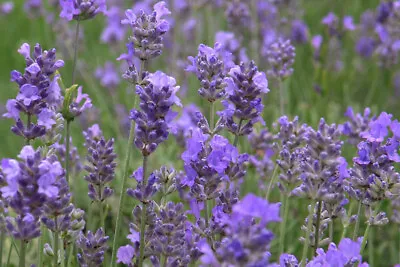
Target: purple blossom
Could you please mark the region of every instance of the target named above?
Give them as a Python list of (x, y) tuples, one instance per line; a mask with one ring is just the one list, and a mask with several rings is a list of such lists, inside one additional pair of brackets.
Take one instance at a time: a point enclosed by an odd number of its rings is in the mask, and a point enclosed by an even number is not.
[(198, 48), (198, 54), (195, 58), (191, 56), (187, 58), (190, 62), (185, 71), (195, 73), (202, 86), (198, 91), (199, 94), (210, 102), (214, 102), (215, 100), (223, 98), (225, 95), (225, 91), (226, 83), (223, 81), (227, 73), (233, 65), (232, 54), (228, 50), (224, 50), (220, 43), (215, 43), (213, 48), (207, 46), (201, 43)]
[(76, 117), (80, 116), (84, 111), (91, 108), (92, 106), (92, 101), (89, 96), (88, 94), (83, 94), (82, 91), (82, 86), (79, 86), (77, 91), (77, 95), (76, 97), (70, 105), (69, 108), (69, 112), (70, 114), (73, 118)]
[(225, 110), (218, 114), (223, 118), (226, 128), (231, 132), (238, 136), (250, 134), (253, 129), (253, 125), (258, 122), (265, 123), (260, 115), (263, 109), (262, 99), (262, 95), (269, 92), (267, 79), (265, 73), (259, 72), (253, 61), (248, 64), (243, 63), (239, 66), (236, 66), (231, 69), (229, 73), (230, 77), (224, 78), (227, 85), (226, 90), (227, 100), (222, 101)]
[(76, 243), (77, 248), (80, 249), (81, 252), (77, 254), (78, 261), (81, 266), (97, 266), (101, 265), (104, 260), (104, 254), (107, 247), (107, 241), (109, 237), (104, 235), (104, 232), (102, 228), (93, 233), (89, 230), (86, 236), (82, 233), (80, 235)]
[(0, 5), (0, 14), (7, 14), (11, 13), (14, 7), (14, 3), (10, 1), (9, 2), (5, 2)]
[(369, 128), (365, 131), (360, 133), (360, 136), (366, 139), (371, 142), (382, 142), (389, 132), (388, 133), (388, 128), (391, 124), (391, 121), (392, 115), (385, 112), (382, 112), (376, 119), (370, 122), (369, 123)]
[(155, 151), (158, 145), (167, 139), (169, 134), (169, 126), (173, 117), (171, 112), (171, 107), (174, 105), (181, 106), (180, 99), (175, 95), (179, 88), (176, 84), (175, 79), (159, 71), (155, 72), (157, 73), (147, 75), (145, 85), (137, 85), (136, 93), (139, 95), (141, 101), (139, 105), (141, 110), (131, 109), (130, 119), (135, 121), (137, 126), (136, 129), (135, 145), (140, 149), (143, 155), (148, 155)]
[(120, 76), (115, 66), (112, 62), (107, 61), (104, 66), (105, 67), (98, 67), (95, 72), (95, 77), (100, 80), (101, 85), (106, 88), (113, 89), (115, 89), (120, 83)]
[(135, 251), (133, 247), (129, 245), (125, 245), (127, 246), (122, 246), (118, 249), (117, 254), (117, 263), (122, 263), (127, 265), (131, 264), (133, 259), (135, 255)]
[(309, 38), (309, 34), (307, 25), (302, 21), (300, 20), (294, 20), (292, 23), (291, 35), (291, 39), (294, 43), (303, 44), (307, 43), (307, 42)]
[(89, 19), (94, 18), (97, 14), (106, 12), (106, 1), (104, 0), (60, 0), (61, 12), (59, 17), (64, 18), (69, 21), (73, 20), (71, 19), (82, 21), (80, 20), (85, 20)]
[(121, 25), (122, 16), (120, 8), (116, 6), (112, 6), (104, 13), (107, 17), (107, 24), (103, 31), (101, 35), (101, 40), (103, 43), (112, 44), (116, 44), (124, 40), (126, 32), (126, 28), (122, 26)]
[(126, 10), (125, 14), (126, 18), (121, 21), (122, 24), (131, 26), (133, 34), (130, 38), (130, 42), (128, 48), (128, 54), (121, 55), (120, 59), (126, 59), (131, 62), (133, 55), (141, 60), (149, 60), (161, 55), (163, 46), (162, 41), (165, 34), (170, 29), (170, 24), (163, 17), (170, 14), (170, 11), (168, 10), (164, 1), (161, 1), (154, 5), (154, 10), (152, 14), (148, 15), (142, 10), (140, 10), (138, 15), (131, 9)]
[(285, 40), (281, 39), (276, 40), (278, 41), (272, 43), (265, 51), (265, 56), (269, 64), (270, 69), (267, 72), (269, 76), (275, 77), (281, 80), (286, 78), (290, 76), (293, 72), (292, 64), (294, 64), (295, 56), (295, 49), (292, 45), (289, 39)]

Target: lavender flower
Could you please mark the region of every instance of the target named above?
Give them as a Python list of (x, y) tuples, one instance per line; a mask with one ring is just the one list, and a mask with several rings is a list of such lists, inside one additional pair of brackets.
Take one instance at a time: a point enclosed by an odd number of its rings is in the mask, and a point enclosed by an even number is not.
[[(197, 245), (203, 254), (200, 259), (202, 263), (208, 266), (231, 266), (235, 265), (246, 266), (268, 266), (269, 262), (269, 253), (268, 251), (269, 245), (273, 238), (273, 234), (265, 228), (266, 223), (280, 221), (279, 214), (279, 204), (270, 204), (265, 200), (249, 194), (241, 201), (233, 206), (233, 213), (228, 215), (220, 222), (225, 225), (224, 232), (224, 237), (215, 249), (215, 253), (204, 239)], [(258, 223), (255, 221), (259, 219)]]
[(303, 44), (307, 43), (309, 36), (308, 28), (306, 24), (303, 21), (299, 20), (295, 20), (292, 22), (291, 39), (294, 43)]
[(251, 28), (252, 23), (250, 9), (247, 3), (244, 2), (239, 0), (232, 0), (227, 3), (226, 11), (225, 12), (228, 22), (229, 26), (234, 30), (239, 33), (243, 33), (242, 29), (247, 29)]
[(14, 3), (10, 1), (9, 2), (5, 2), (0, 5), (0, 13), (1, 15), (5, 15), (11, 13), (14, 7)]
[(346, 238), (341, 240), (338, 247), (333, 243), (330, 244), (326, 253), (322, 248), (317, 249), (317, 256), (306, 265), (307, 267), (326, 266), (330, 266), (334, 265), (339, 266), (357, 266), (366, 267), (369, 265), (366, 263), (362, 263), (362, 257), (360, 253), (361, 245), (361, 240), (353, 241), (348, 238)]
[(82, 91), (82, 86), (77, 87), (77, 94), (75, 98), (69, 104), (67, 110), (63, 110), (63, 114), (64, 118), (68, 121), (70, 121), (79, 116), (86, 110), (91, 108), (92, 106), (92, 101), (89, 96), (88, 94), (83, 94)]
[(224, 80), (229, 69), (233, 67), (232, 54), (222, 48), (221, 44), (215, 42), (214, 49), (203, 44), (199, 45), (198, 50), (199, 51), (197, 56), (188, 58), (191, 64), (186, 69), (186, 71), (195, 73), (202, 86), (198, 91), (199, 94), (210, 102), (214, 102), (215, 100), (223, 98), (225, 95), (225, 90), (226, 84)]
[(86, 237), (82, 232), (76, 243), (77, 246), (82, 252), (77, 254), (77, 255), (80, 266), (87, 267), (91, 267), (100, 266), (104, 259), (104, 254), (107, 247), (106, 243), (109, 237), (108, 236), (104, 236), (104, 232), (102, 228), (100, 228), (94, 234), (89, 230)]
[(259, 72), (253, 61), (248, 64), (242, 64), (231, 69), (229, 73), (229, 77), (224, 79), (227, 84), (226, 92), (227, 94), (227, 100), (221, 101), (226, 109), (220, 113), (224, 121), (225, 126), (228, 130), (238, 136), (247, 135), (252, 132), (254, 124), (258, 122), (264, 122), (260, 115), (263, 109), (262, 99), (262, 95), (269, 92), (267, 79), (264, 72)]
[(19, 155), (20, 161), (12, 159), (2, 159), (2, 169), (5, 175), (7, 185), (1, 188), (2, 197), (6, 199), (10, 206), (18, 216), (15, 218), (7, 217), (7, 228), (13, 235), (16, 239), (20, 239), (28, 241), (40, 235), (39, 222), (39, 218), (43, 213), (43, 209), (47, 202), (52, 201), (59, 195), (59, 189), (56, 185), (57, 179), (64, 173), (60, 163), (52, 159), (42, 158), (40, 150), (35, 151), (31, 146), (24, 146)]
[(350, 120), (339, 126), (340, 130), (341, 130), (342, 134), (348, 137), (347, 141), (351, 144), (355, 145), (357, 144), (362, 140), (361, 133), (367, 131), (368, 127), (369, 124), (371, 120), (374, 120), (374, 116), (370, 114), (372, 113), (371, 112), (369, 108), (365, 108), (363, 115), (359, 113), (355, 114), (354, 114), (353, 110), (350, 106), (346, 111), (345, 116), (349, 118)]
[(134, 56), (144, 61), (149, 60), (161, 55), (163, 46), (162, 41), (165, 34), (170, 28), (169, 24), (163, 17), (170, 14), (165, 2), (161, 1), (154, 5), (154, 10), (152, 14), (148, 15), (142, 9), (137, 16), (133, 10), (129, 9), (125, 11), (126, 18), (120, 22), (127, 25), (131, 27), (133, 34), (129, 39), (130, 43), (128, 45), (128, 54), (121, 55), (120, 59), (126, 59), (130, 60)]
[(180, 117), (172, 122), (170, 126), (171, 132), (175, 137), (177, 141), (178, 144), (183, 147), (185, 146), (185, 140), (189, 137), (191, 132), (193, 128), (197, 127), (198, 118), (196, 114), (200, 111), (198, 107), (193, 104), (189, 104), (182, 109), (182, 113)]
[(301, 163), (302, 172), (301, 176), (302, 184), (293, 190), (292, 194), (299, 196), (306, 196), (315, 200), (323, 200), (330, 197), (329, 190), (329, 186), (336, 183), (341, 184), (343, 179), (342, 175), (337, 175), (340, 167), (343, 161), (341, 154), (342, 141), (340, 141), (340, 132), (336, 125), (327, 125), (323, 118), (322, 120), (321, 118), (317, 132), (310, 127), (305, 137), (307, 145), (302, 152), (303, 154), (303, 158)]
[(121, 10), (119, 7), (115, 6), (111, 6), (105, 13), (107, 17), (107, 24), (103, 31), (101, 35), (101, 40), (103, 43), (112, 44), (117, 44), (123, 40), (125, 38), (126, 30), (125, 28), (121, 26), (121, 21), (123, 17), (122, 18)]
[(106, 12), (106, 0), (60, 0), (61, 12), (59, 17), (64, 18), (69, 21), (73, 20), (72, 19), (80, 21), (89, 19), (94, 18), (97, 14)]
[(295, 54), (295, 48), (291, 44), (290, 40), (279, 39), (270, 45), (265, 52), (265, 57), (266, 57), (270, 67), (270, 70), (266, 73), (270, 76), (282, 80), (292, 75), (293, 71), (292, 65), (294, 64)]
[(241, 40), (237, 38), (233, 32), (226, 32), (220, 31), (216, 33), (215, 38), (215, 42), (220, 44), (222, 49), (231, 53), (233, 57), (232, 59), (235, 64), (240, 64), (240, 62), (245, 62), (246, 64), (249, 60), (246, 53), (246, 48), (242, 47), (241, 44)]
[(175, 105), (181, 106), (179, 98), (175, 95), (179, 88), (176, 84), (175, 79), (159, 71), (155, 72), (157, 73), (147, 75), (145, 82), (145, 85), (137, 85), (136, 93), (139, 95), (141, 101), (139, 105), (141, 110), (131, 109), (130, 119), (135, 121), (137, 125), (136, 129), (135, 144), (140, 150), (142, 154), (146, 156), (154, 152), (158, 145), (167, 139), (169, 132), (169, 125), (174, 115), (171, 110), (171, 106)]
[(114, 152), (114, 139), (105, 140), (101, 133), (98, 125), (94, 125), (87, 130), (89, 131), (83, 133), (85, 137), (88, 151), (87, 159), (89, 164), (85, 166), (85, 170), (89, 173), (85, 176), (85, 180), (88, 181), (89, 197), (94, 201), (101, 202), (108, 198), (113, 194), (113, 190), (107, 186), (113, 179), (115, 174), (116, 163), (115, 160), (117, 156)]
[[(54, 109), (58, 108), (61, 101), (60, 89), (57, 83), (58, 76), (53, 77), (55, 72), (65, 64), (62, 60), (56, 60), (55, 49), (47, 51), (42, 49), (38, 43), (35, 47), (31, 58), (29, 44), (24, 43), (18, 51), (19, 53), (25, 57), (26, 65), (24, 75), (15, 70), (11, 72), (11, 80), (19, 85), (19, 93), (15, 99), (8, 100), (6, 107), (8, 112), (2, 116), (15, 119), (16, 124), (11, 130), (16, 134), (24, 137), (27, 141), (41, 136), (56, 123), (54, 119), (55, 116)], [(25, 113), (28, 118), (26, 127), (21, 119), (21, 113)], [(36, 125), (33, 120), (33, 116), (37, 116)]]

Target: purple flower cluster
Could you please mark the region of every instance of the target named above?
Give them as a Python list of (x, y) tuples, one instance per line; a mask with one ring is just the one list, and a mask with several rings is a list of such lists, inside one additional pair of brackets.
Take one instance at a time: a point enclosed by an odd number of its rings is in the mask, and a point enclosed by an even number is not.
[(159, 144), (166, 140), (169, 134), (169, 125), (175, 114), (170, 108), (174, 105), (181, 106), (180, 99), (175, 95), (179, 88), (176, 84), (175, 79), (159, 71), (155, 72), (157, 73), (147, 75), (143, 85), (137, 85), (136, 92), (140, 98), (140, 110), (132, 109), (130, 115), (130, 119), (135, 121), (137, 126), (136, 129), (135, 144), (145, 157), (155, 151)]
[[(19, 85), (19, 92), (16, 99), (7, 100), (7, 113), (3, 115), (8, 118), (12, 118), (16, 121), (16, 125), (12, 127), (12, 132), (23, 137), (28, 141), (44, 135), (47, 129), (48, 130), (56, 123), (54, 119), (55, 115), (54, 109), (59, 108), (62, 98), (60, 90), (57, 82), (59, 75), (54, 75), (56, 71), (64, 65), (64, 61), (56, 59), (56, 49), (43, 50), (39, 44), (36, 45), (31, 56), (30, 45), (25, 42), (18, 51), (25, 58), (26, 64), (25, 72), (23, 74), (15, 70), (11, 72), (11, 80)], [(27, 121), (26, 125), (22, 122), (21, 113), (26, 115)], [(35, 115), (38, 121), (33, 121)]]
[(107, 186), (114, 178), (116, 165), (117, 165), (115, 161), (117, 156), (114, 152), (114, 139), (105, 140), (99, 127), (96, 123), (85, 132), (83, 132), (86, 140), (86, 144), (88, 151), (87, 159), (89, 163), (85, 166), (85, 170), (89, 173), (85, 177), (85, 179), (88, 183), (89, 197), (94, 201), (101, 202), (108, 198), (113, 194), (113, 190)]
[(77, 256), (80, 266), (89, 267), (100, 266), (104, 260), (104, 255), (107, 248), (107, 241), (109, 237), (104, 235), (104, 232), (102, 228), (93, 233), (89, 230), (86, 236), (82, 233), (81, 234), (76, 242), (76, 246), (81, 250), (81, 253), (78, 253)]
[(293, 71), (292, 65), (294, 64), (295, 56), (295, 49), (292, 45), (289, 39), (285, 40), (279, 39), (275, 42), (273, 42), (265, 52), (265, 56), (269, 64), (270, 68), (267, 73), (269, 76), (274, 77), (280, 80), (282, 80), (292, 75)]
[(189, 57), (190, 64), (185, 70), (189, 72), (195, 73), (202, 87), (198, 91), (199, 94), (210, 102), (214, 102), (218, 99), (225, 97), (225, 90), (226, 84), (224, 80), (230, 68), (233, 67), (232, 54), (226, 50), (225, 51), (220, 43), (215, 43), (214, 48), (209, 47), (203, 44), (199, 45), (198, 50), (198, 55), (195, 57)]
[(229, 73), (229, 77), (225, 78), (227, 99), (222, 101), (225, 108), (225, 110), (220, 113), (224, 121), (225, 127), (231, 132), (238, 136), (247, 135), (253, 131), (254, 124), (258, 122), (265, 123), (260, 115), (263, 109), (262, 98), (263, 95), (269, 92), (267, 79), (265, 73), (259, 72), (253, 61), (247, 64), (243, 63), (238, 66), (231, 68)]
[(12, 233), (15, 238), (28, 241), (40, 235), (39, 220), (43, 213), (45, 205), (58, 197), (60, 189), (57, 185), (58, 179), (61, 179), (64, 172), (59, 162), (53, 160), (55, 158), (43, 158), (41, 154), (40, 150), (35, 151), (31, 146), (24, 146), (19, 155), (19, 161), (12, 159), (2, 159), (2, 169), (6, 179), (7, 185), (0, 188), (3, 197), (16, 214), (16, 218), (7, 217), (7, 229)]
[(64, 18), (69, 21), (74, 19), (79, 21), (94, 18), (97, 14), (106, 12), (106, 0), (60, 0), (59, 5), (60, 3), (61, 10), (60, 17)]
[(135, 57), (143, 61), (149, 60), (161, 55), (163, 46), (162, 41), (163, 41), (163, 37), (170, 27), (169, 22), (162, 17), (170, 14), (165, 2), (161, 1), (154, 5), (154, 11), (149, 15), (142, 10), (137, 15), (133, 10), (129, 9), (125, 11), (126, 18), (121, 21), (122, 24), (130, 25), (133, 34), (129, 37), (129, 42), (127, 46), (128, 50), (128, 54), (121, 55), (120, 59), (124, 59), (131, 62), (132, 58)]

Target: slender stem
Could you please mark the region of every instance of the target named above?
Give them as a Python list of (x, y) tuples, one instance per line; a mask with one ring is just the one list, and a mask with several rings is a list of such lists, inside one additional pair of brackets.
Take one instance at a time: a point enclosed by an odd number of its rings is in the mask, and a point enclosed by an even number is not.
[[(122, 221), (122, 212), (125, 201), (125, 193), (127, 185), (128, 170), (129, 166), (132, 149), (131, 148), (134, 139), (135, 133), (135, 122), (133, 119), (131, 122), (127, 148), (124, 166), (122, 184), (121, 190), (120, 192), (119, 207), (117, 215), (116, 225), (114, 235), (114, 239), (113, 244), (111, 261), (110, 266), (112, 267), (116, 266), (116, 262), (117, 242), (119, 235), (121, 225)], [(143, 60), (139, 72), (139, 80), (141, 80), (144, 67), (145, 67), (146, 62)], [(137, 96), (135, 92), (134, 96), (134, 100), (133, 107), (136, 107)]]
[(70, 123), (72, 123), (68, 120), (67, 119), (66, 126), (66, 137), (65, 143), (66, 141), (65, 148), (66, 146), (65, 161), (65, 174), (67, 182), (69, 183), (70, 165)]
[(377, 266), (374, 263), (374, 228), (371, 228), (370, 230), (368, 250), (368, 262), (370, 265), (371, 266)]
[[(27, 116), (27, 129), (29, 133), (31, 122), (31, 114), (28, 113)], [(28, 137), (26, 140), (26, 145), (29, 145), (30, 144), (30, 140)]]
[(240, 132), (243, 121), (243, 119), (240, 119), (237, 132), (236, 131), (234, 142), (233, 144), (236, 148), (238, 141), (238, 139)]
[(42, 267), (43, 265), (43, 256), (42, 258), (44, 243), (44, 228), (42, 224), (40, 224), (41, 232), (42, 233), (39, 238), (38, 255), (38, 267)]
[(12, 251), (14, 246), (13, 243), (10, 243), (10, 246), (8, 254), (6, 266), (11, 266), (10, 263)]
[(100, 228), (101, 226), (104, 230), (105, 229), (104, 226), (104, 218), (103, 205), (102, 201), (100, 201), (98, 202), (99, 206), (99, 210), (100, 222)]
[(280, 239), (279, 244), (280, 250), (279, 248), (280, 254), (280, 255), (283, 254), (285, 247), (285, 233), (288, 216), (289, 212), (290, 200), (289, 195), (285, 194), (285, 195), (282, 202), (283, 202), (282, 204), (284, 208), (283, 220), (281, 224), (280, 225)]
[(215, 125), (215, 101), (211, 103), (210, 111), (210, 115), (209, 117), (210, 121), (210, 125), (209, 125), (211, 132), (213, 132)]
[(57, 215), (54, 220), (55, 221), (55, 225), (54, 240), (54, 255), (55, 253), (54, 260), (54, 266), (58, 266), (58, 258), (59, 242), (59, 237), (58, 228)]
[[(360, 254), (361, 256), (365, 248), (368, 238), (371, 226), (371, 225), (368, 221), (367, 225), (366, 230), (365, 230), (361, 246), (360, 250)], [(380, 205), (377, 205), (377, 206), (373, 212), (372, 215), (372, 217), (375, 217), (380, 207)]]
[(269, 184), (267, 189), (266, 198), (268, 201), (274, 182), (275, 184), (276, 176), (277, 178), (278, 165), (276, 164), (275, 168), (274, 168), (272, 176)]
[(313, 220), (313, 215), (316, 203), (314, 199), (311, 204), (310, 211), (309, 211), (307, 227), (304, 243), (302, 257), (301, 262), (301, 266), (304, 267), (306, 266), (306, 262), (308, 250), (310, 243), (310, 234), (312, 230)]
[(75, 34), (74, 47), (74, 56), (73, 61), (72, 78), (72, 84), (76, 83), (75, 82), (75, 76), (77, 60), (78, 41), (79, 35), (80, 24), (80, 20), (78, 18), (77, 22)]
[(209, 215), (208, 204), (208, 200), (205, 200), (204, 203), (204, 207), (205, 213), (204, 211), (205, 217), (205, 221), (207, 228), (209, 224)]
[[(138, 266), (141, 267), (143, 266), (144, 257), (145, 241), (145, 236), (146, 216), (146, 212), (147, 206), (145, 202), (143, 204), (142, 202), (141, 218), (140, 237), (140, 250)], [(146, 175), (147, 170), (147, 166), (148, 156), (143, 156), (143, 173), (142, 184), (143, 188), (145, 188), (147, 183), (147, 173)]]
[(285, 102), (284, 89), (284, 84), (282, 80), (280, 78), (278, 81), (279, 87), (280, 103), (280, 114), (278, 115), (283, 116), (285, 111), (284, 106)]
[[(346, 237), (347, 232), (349, 224), (347, 221), (344, 225), (342, 234), (341, 239), (341, 240)], [(351, 216), (353, 208), (353, 203), (351, 203), (349, 208), (348, 215), (346, 216)], [(332, 240), (331, 241), (332, 243)]]
[(73, 259), (75, 259), (73, 256), (75, 247), (73, 244), (70, 248), (68, 258), (68, 262), (66, 266), (68, 267), (71, 266)]
[(360, 222), (361, 211), (362, 205), (361, 200), (358, 204), (357, 217), (355, 226), (353, 234), (353, 240), (356, 240), (358, 236), (358, 234)]
[(329, 225), (329, 236), (330, 242), (334, 242), (333, 239), (334, 231), (334, 227), (333, 220), (334, 219), (330, 218)]
[(133, 121), (132, 120), (130, 128), (131, 127), (128, 140), (128, 144), (127, 149), (124, 166), (122, 185), (120, 193), (119, 206), (117, 215), (116, 224), (114, 235), (114, 239), (113, 244), (111, 261), (110, 266), (114, 267), (116, 264), (116, 259), (117, 243), (119, 236), (120, 228), (122, 221), (122, 211), (124, 206), (125, 200), (125, 193), (127, 185), (127, 181), (129, 165), (132, 150), (131, 147), (133, 143), (135, 128), (135, 122)]
[(162, 267), (166, 267), (167, 265), (167, 256), (163, 254), (161, 255), (160, 266)]
[(21, 240), (20, 247), (19, 265), (19, 267), (25, 267), (25, 260), (26, 248), (26, 244), (25, 240)]
[(2, 231), (0, 234), (0, 267), (4, 266), (3, 265), (2, 262), (3, 264), (3, 257), (2, 259), (3, 253), (3, 246), (5, 238), (5, 232)]
[(320, 200), (317, 205), (317, 218), (316, 222), (315, 237), (315, 245), (314, 243), (315, 254), (316, 256), (316, 250), (318, 249), (319, 243), (319, 232), (321, 216), (322, 208), (322, 203)]
[(67, 242), (64, 238), (63, 240), (63, 245), (65, 253), (64, 262), (64, 267), (67, 267), (68, 266), (69, 258), (69, 253), (72, 248), (68, 248), (67, 243)]

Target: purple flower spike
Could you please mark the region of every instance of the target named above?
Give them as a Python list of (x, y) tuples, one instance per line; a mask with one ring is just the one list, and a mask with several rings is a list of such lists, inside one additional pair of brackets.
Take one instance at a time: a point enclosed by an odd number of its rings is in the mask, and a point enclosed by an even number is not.
[(265, 73), (259, 72), (253, 61), (248, 64), (243, 63), (239, 66), (234, 67), (230, 70), (229, 75), (230, 77), (225, 78), (227, 99), (222, 102), (225, 108), (226, 109), (218, 114), (223, 118), (226, 128), (231, 132), (239, 136), (250, 134), (253, 130), (253, 125), (258, 122), (265, 123), (260, 115), (263, 109), (262, 96), (263, 95), (269, 92), (267, 79)]
[(294, 64), (295, 56), (295, 49), (292, 45), (290, 40), (279, 39), (273, 43), (266, 49), (265, 56), (269, 64), (270, 68), (267, 73), (270, 77), (275, 77), (282, 80), (292, 75), (293, 71), (292, 65)]
[(59, 17), (64, 18), (69, 21), (73, 19), (76, 20), (85, 20), (89, 19), (94, 18), (97, 14), (106, 12), (106, 0), (60, 0), (61, 12)]
[(159, 71), (155, 72), (157, 73), (147, 75), (145, 82), (145, 85), (138, 85), (136, 91), (140, 98), (140, 110), (132, 109), (131, 112), (130, 119), (135, 121), (137, 126), (136, 129), (135, 145), (140, 149), (143, 155), (148, 155), (155, 151), (158, 145), (168, 138), (170, 124), (175, 114), (172, 112), (171, 107), (174, 105), (181, 106), (180, 101), (176, 94), (180, 87), (176, 85), (175, 79)]
[(76, 242), (77, 247), (81, 250), (81, 252), (76, 255), (81, 266), (101, 266), (104, 259), (104, 254), (107, 247), (107, 241), (109, 237), (104, 235), (104, 232), (102, 228), (93, 233), (89, 230), (86, 237), (82, 232)]

